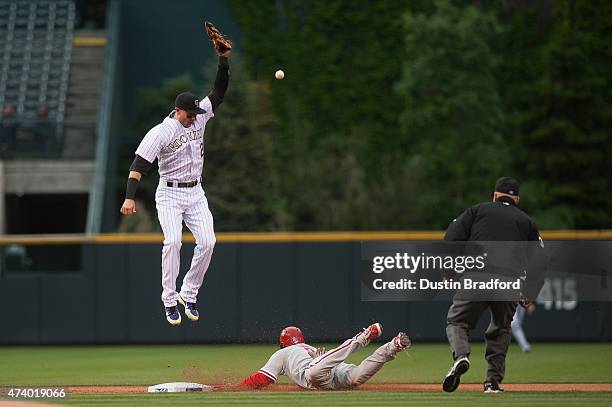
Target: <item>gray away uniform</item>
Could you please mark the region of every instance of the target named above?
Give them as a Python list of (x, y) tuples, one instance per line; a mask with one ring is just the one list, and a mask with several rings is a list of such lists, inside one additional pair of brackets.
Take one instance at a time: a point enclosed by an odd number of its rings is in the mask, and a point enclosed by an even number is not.
[(326, 352), (322, 355), (312, 358), (317, 349), (307, 344), (298, 344), (287, 347), (274, 353), (259, 372), (275, 382), (280, 375), (285, 375), (300, 387), (308, 389), (348, 389), (364, 383), (379, 371), (386, 362), (393, 360), (399, 351), (391, 341), (381, 346), (377, 350), (358, 365), (344, 363), (345, 359), (352, 353), (369, 344), (363, 332), (347, 340), (339, 346)]

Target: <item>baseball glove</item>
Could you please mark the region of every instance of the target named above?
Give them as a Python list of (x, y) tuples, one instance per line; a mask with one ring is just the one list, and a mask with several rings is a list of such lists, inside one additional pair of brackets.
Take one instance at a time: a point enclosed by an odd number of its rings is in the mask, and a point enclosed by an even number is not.
[(210, 22), (206, 20), (205, 25), (206, 32), (210, 40), (213, 44), (216, 53), (220, 56), (228, 56), (232, 48), (232, 41), (224, 37), (218, 29)]

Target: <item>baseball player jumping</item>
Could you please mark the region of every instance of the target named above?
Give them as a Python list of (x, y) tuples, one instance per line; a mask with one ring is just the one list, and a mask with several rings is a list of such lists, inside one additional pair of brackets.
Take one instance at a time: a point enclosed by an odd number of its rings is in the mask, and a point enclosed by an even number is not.
[(300, 329), (296, 327), (288, 327), (282, 330), (279, 339), (281, 349), (274, 353), (263, 367), (256, 373), (242, 381), (238, 387), (254, 389), (261, 388), (276, 382), (279, 375), (284, 375), (288, 377), (299, 386), (306, 389), (322, 389), (326, 390), (351, 389), (364, 383), (377, 373), (383, 366), (387, 362), (394, 359), (397, 354), (409, 347), (411, 343), (407, 334), (401, 332), (389, 342), (381, 346), (377, 350), (358, 365), (344, 363), (345, 359), (354, 352), (367, 345), (382, 334), (382, 327), (380, 323), (375, 323), (337, 347), (326, 352), (322, 349), (317, 349), (305, 343), (303, 335)]
[[(231, 42), (225, 38), (207, 21), (206, 28), (219, 59), (218, 69), (213, 89), (205, 98), (200, 100), (194, 95), (187, 92), (179, 94), (175, 101), (175, 108), (162, 122), (151, 129), (145, 136), (138, 147), (128, 177), (125, 199), (120, 211), (123, 215), (131, 215), (136, 211), (134, 199), (138, 184), (143, 174), (147, 174), (153, 163), (157, 158), (160, 178), (155, 197), (158, 217), (164, 236), (162, 255), (162, 293), (161, 298), (164, 303), (167, 321), (174, 326), (181, 324), (181, 316), (177, 308), (177, 302), (184, 306), (186, 316), (193, 321), (200, 319), (196, 304), (198, 292), (210, 263), (214, 246), (216, 241), (213, 226), (213, 219), (201, 182), (204, 152), (204, 132), (206, 124), (214, 115), (223, 100), (229, 81), (229, 68), (228, 59), (231, 52)], [(195, 237), (196, 243), (190, 268), (184, 278), (179, 294), (176, 290), (176, 280), (179, 274), (182, 231), (183, 220)]]

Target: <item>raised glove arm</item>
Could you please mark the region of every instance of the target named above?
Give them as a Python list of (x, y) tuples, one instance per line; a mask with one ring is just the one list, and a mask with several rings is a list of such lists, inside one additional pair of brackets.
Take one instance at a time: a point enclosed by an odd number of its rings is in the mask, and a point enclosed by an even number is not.
[(218, 29), (210, 22), (206, 20), (205, 25), (205, 29), (208, 36), (210, 40), (213, 44), (213, 47), (218, 55), (222, 57), (228, 57), (231, 52), (232, 46), (232, 41), (224, 37)]

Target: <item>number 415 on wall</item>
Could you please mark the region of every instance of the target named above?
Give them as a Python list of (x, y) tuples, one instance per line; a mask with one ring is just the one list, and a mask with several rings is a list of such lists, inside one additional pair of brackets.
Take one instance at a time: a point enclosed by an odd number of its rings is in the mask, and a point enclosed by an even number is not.
[(576, 280), (572, 278), (546, 278), (537, 300), (537, 304), (542, 304), (546, 310), (551, 310), (554, 306), (554, 310), (562, 310), (569, 311), (575, 309), (577, 305), (577, 299)]

